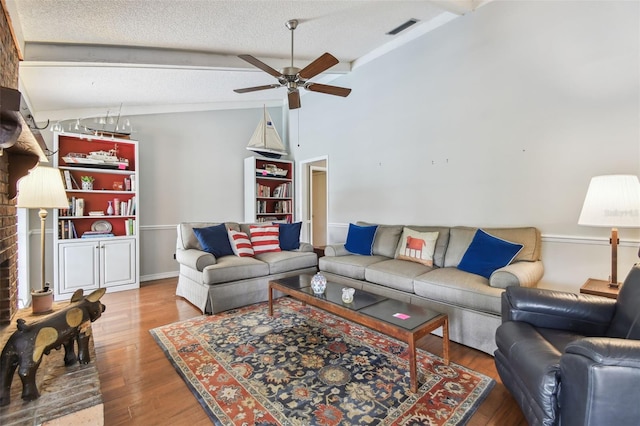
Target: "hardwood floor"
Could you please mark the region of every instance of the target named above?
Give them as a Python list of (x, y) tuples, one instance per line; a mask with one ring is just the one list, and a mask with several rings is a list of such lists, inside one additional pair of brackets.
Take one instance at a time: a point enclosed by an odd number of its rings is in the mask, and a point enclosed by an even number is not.
[[(200, 312), (184, 299), (175, 296), (176, 278), (145, 283), (137, 290), (106, 294), (101, 300), (107, 307), (102, 317), (93, 324), (97, 363), (100, 377), (105, 413), (105, 425), (111, 426), (124, 424), (147, 425), (211, 425), (210, 420), (150, 334), (150, 329), (173, 322), (199, 316)], [(450, 349), (451, 361), (495, 378), (496, 384), (487, 398), (470, 420), (468, 425), (527, 426), (520, 409), (500, 381), (491, 356), (467, 347), (452, 342)], [(442, 356), (442, 346), (440, 338), (429, 335), (419, 341), (419, 347)]]

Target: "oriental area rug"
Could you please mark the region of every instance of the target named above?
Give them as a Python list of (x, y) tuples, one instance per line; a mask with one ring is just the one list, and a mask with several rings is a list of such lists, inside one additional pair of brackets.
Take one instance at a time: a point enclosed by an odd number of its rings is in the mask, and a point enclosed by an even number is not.
[(218, 425), (325, 425), (464, 425), (493, 387), (494, 381), (488, 377), (456, 364), (444, 365), (441, 359), (418, 349), (419, 391), (415, 394), (410, 391), (407, 345), (387, 336), (288, 298), (282, 298), (274, 302), (274, 317), (268, 316), (268, 305), (263, 303), (210, 316), (202, 316), (152, 329), (151, 333), (214, 423)]

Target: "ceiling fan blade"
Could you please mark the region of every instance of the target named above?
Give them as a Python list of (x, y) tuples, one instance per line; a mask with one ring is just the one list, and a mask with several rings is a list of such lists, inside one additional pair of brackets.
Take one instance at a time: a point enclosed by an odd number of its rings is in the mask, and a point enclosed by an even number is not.
[(256, 67), (260, 69), (277, 78), (281, 78), (282, 74), (263, 62), (254, 57), (250, 55), (238, 55), (238, 57), (242, 59)]
[(345, 88), (336, 86), (320, 84), (316, 83), (308, 83), (303, 87), (310, 91), (318, 92), (337, 96), (346, 97), (350, 94), (351, 90), (350, 88)]
[(234, 89), (234, 92), (239, 93), (246, 93), (256, 91), (264, 90), (282, 87), (278, 84), (270, 84), (272, 85), (267, 85), (251, 87), (247, 88), (238, 89)]
[(339, 62), (334, 56), (329, 53), (325, 53), (305, 67), (299, 72), (299, 76), (303, 79), (307, 80), (321, 73), (335, 65), (339, 63)]
[(290, 91), (288, 94), (288, 101), (289, 109), (297, 109), (301, 107), (299, 90), (298, 92), (297, 88), (296, 90)]

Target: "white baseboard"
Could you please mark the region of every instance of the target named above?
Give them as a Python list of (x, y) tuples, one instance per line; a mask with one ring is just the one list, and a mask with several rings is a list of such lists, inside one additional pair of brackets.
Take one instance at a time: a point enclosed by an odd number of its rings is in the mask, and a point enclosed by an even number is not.
[(176, 277), (179, 275), (179, 271), (171, 271), (169, 272), (159, 273), (155, 274), (151, 274), (145, 275), (140, 277), (140, 282), (143, 282), (156, 280), (170, 278)]

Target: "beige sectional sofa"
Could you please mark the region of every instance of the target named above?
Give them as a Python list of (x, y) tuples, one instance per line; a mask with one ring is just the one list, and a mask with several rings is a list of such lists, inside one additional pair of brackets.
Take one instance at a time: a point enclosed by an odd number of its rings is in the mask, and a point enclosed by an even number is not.
[[(544, 270), (540, 257), (541, 235), (535, 227), (511, 228), (482, 228), (488, 233), (498, 238), (524, 245), (511, 264), (495, 271), (488, 278), (457, 269), (478, 228), (468, 227), (420, 226), (406, 225), (407, 228), (422, 232), (438, 232), (433, 259), (433, 266), (394, 258), (402, 232), (405, 225), (379, 225), (376, 231), (371, 256), (353, 254), (346, 250), (344, 244), (330, 245), (325, 248), (325, 256), (319, 259), (319, 269), (328, 279), (356, 288), (426, 306), (449, 315), (450, 338), (455, 341), (491, 354), (495, 351), (495, 331), (501, 323), (501, 296), (507, 286), (534, 287), (542, 277)], [(358, 225), (371, 225), (359, 221)]]
[[(204, 313), (210, 314), (268, 300), (268, 281), (304, 273), (317, 273), (317, 256), (310, 244), (301, 242), (298, 250), (263, 253), (250, 257), (243, 257), (228, 255), (217, 258), (212, 254), (204, 251), (193, 231), (194, 228), (204, 228), (220, 224), (204, 222), (179, 223), (177, 230), (176, 258), (180, 267), (176, 295), (183, 297), (200, 309)], [(226, 228), (249, 233), (249, 224), (240, 224), (233, 222), (225, 222)]]

